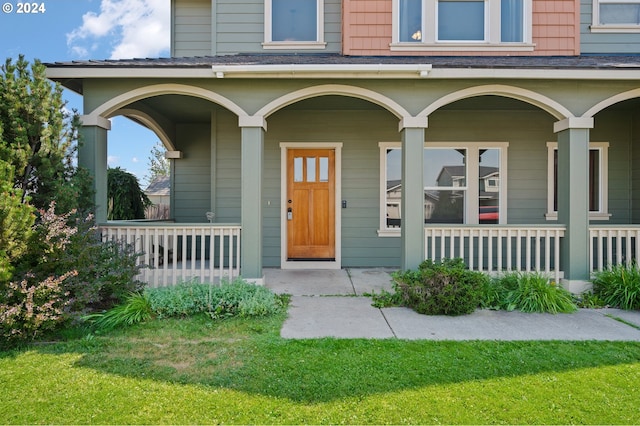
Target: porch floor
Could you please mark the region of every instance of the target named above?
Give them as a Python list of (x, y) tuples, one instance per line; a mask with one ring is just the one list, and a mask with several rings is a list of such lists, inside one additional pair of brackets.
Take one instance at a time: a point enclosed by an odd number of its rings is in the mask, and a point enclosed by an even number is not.
[(357, 269), (337, 270), (293, 270), (265, 269), (266, 286), (277, 293), (292, 294), (288, 315), (281, 331), (281, 337), (295, 339), (333, 337), (342, 338), (384, 338), (440, 340), (595, 340), (640, 341), (640, 330), (612, 318), (617, 317), (640, 328), (640, 311), (625, 311), (614, 309), (602, 309), (598, 310), (582, 309), (573, 314), (529, 314), (514, 312), (479, 310), (470, 315), (454, 317), (420, 315), (407, 308), (375, 308), (371, 306), (371, 299), (362, 294), (391, 288), (390, 269)]

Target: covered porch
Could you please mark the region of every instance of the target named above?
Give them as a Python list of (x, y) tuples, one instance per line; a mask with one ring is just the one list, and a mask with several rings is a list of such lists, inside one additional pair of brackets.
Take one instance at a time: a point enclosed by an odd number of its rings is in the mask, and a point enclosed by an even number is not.
[[(347, 64), (329, 67), (319, 62), (291, 74), (277, 68), (225, 65), (225, 70), (211, 75), (212, 58), (205, 58), (202, 65), (185, 67), (169, 65), (157, 73), (158, 61), (124, 63), (104, 68), (99, 75), (84, 69), (94, 65), (75, 64), (56, 78), (83, 88), (85, 98), (84, 142), (78, 161), (94, 173), (99, 222), (106, 238), (134, 241), (145, 254), (140, 261), (155, 268), (144, 279), (155, 285), (169, 285), (184, 279), (216, 280), (239, 275), (261, 283), (264, 268), (329, 265), (333, 268), (379, 266), (401, 269), (414, 268), (425, 259), (463, 257), (470, 268), (493, 273), (503, 270), (541, 270), (576, 292), (585, 287), (593, 270), (637, 258), (636, 224), (640, 224), (640, 164), (639, 89), (627, 71), (619, 69), (597, 72), (572, 75), (568, 70), (539, 69), (527, 78), (517, 67), (495, 73), (488, 81), (479, 65), (453, 79), (447, 78), (446, 64), (394, 64), (351, 67)], [(154, 130), (164, 143), (172, 163), (172, 223), (152, 224), (106, 223), (106, 150), (110, 116), (126, 115)], [(290, 256), (288, 223), (305, 209), (292, 208), (289, 187), (299, 176), (302, 183), (330, 182), (330, 195), (326, 200), (331, 250), (322, 259)], [(313, 149), (323, 151), (312, 164), (307, 154)], [(444, 199), (450, 202), (448, 213), (438, 209)], [(204, 223), (206, 212), (212, 212), (213, 223)], [(137, 79), (127, 76), (134, 68)], [(455, 164), (441, 159), (455, 157)]]

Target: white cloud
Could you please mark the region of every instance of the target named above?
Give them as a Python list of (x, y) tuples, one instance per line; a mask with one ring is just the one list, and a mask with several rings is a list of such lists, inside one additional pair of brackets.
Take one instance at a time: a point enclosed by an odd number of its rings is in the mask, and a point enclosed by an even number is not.
[(138, 163), (139, 161), (137, 157), (132, 157), (131, 161), (134, 163)]
[(170, 41), (170, 2), (166, 0), (101, 0), (100, 13), (88, 12), (83, 15), (83, 24), (67, 35), (67, 43), (72, 54), (85, 58), (101, 47), (101, 43), (108, 43), (112, 46), (110, 59), (123, 59), (147, 57), (157, 57), (168, 52)]
[(119, 162), (119, 157), (117, 156), (108, 156), (107, 159), (108, 166), (112, 167), (116, 166)]

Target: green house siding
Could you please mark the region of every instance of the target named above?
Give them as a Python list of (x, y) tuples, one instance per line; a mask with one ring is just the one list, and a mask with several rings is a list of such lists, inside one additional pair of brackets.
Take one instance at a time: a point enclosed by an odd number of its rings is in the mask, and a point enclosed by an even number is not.
[[(216, 4), (216, 16), (215, 21), (216, 31), (214, 45), (215, 43), (216, 54), (252, 53), (265, 51), (262, 45), (264, 41), (264, 0), (218, 0)], [(341, 49), (341, 0), (324, 0), (324, 41), (328, 44), (324, 52), (340, 53)], [(268, 53), (274, 53), (278, 51), (269, 49)], [(304, 52), (304, 49), (296, 49), (296, 52)]]
[(215, 221), (223, 223), (240, 223), (241, 217), (241, 132), (237, 124), (237, 116), (225, 110), (220, 110), (215, 113), (212, 127), (215, 143), (215, 166), (213, 172), (215, 177), (216, 187), (214, 191), (215, 207)]
[(640, 53), (640, 33), (595, 33), (591, 31), (592, 19), (592, 5), (594, 0), (581, 0), (580, 9), (580, 49), (582, 54), (606, 53), (615, 54), (623, 54)]
[(640, 112), (635, 112), (631, 114), (632, 118), (632, 146), (631, 155), (629, 156), (631, 163), (631, 177), (632, 215), (632, 223), (639, 224), (640, 222)]
[(184, 153), (184, 158), (174, 162), (174, 187), (172, 193), (173, 218), (178, 222), (192, 222), (199, 223), (206, 222), (206, 212), (210, 210), (211, 191), (210, 166), (210, 127), (206, 124), (178, 124), (176, 128), (177, 147)]
[(212, 19), (211, 0), (173, 0), (172, 9), (172, 20), (171, 55), (175, 57), (184, 57), (210, 55), (212, 54)]
[[(264, 0), (178, 0), (174, 0), (172, 14), (172, 40), (171, 51), (173, 57), (184, 57), (214, 55), (224, 55), (240, 53), (256, 53), (263, 52), (274, 53), (278, 50), (265, 50), (262, 45), (264, 41)], [(327, 44), (323, 52), (341, 53), (341, 0), (324, 0), (324, 40)], [(305, 50), (296, 49), (298, 53)], [(319, 52), (315, 49), (308, 52)], [(281, 50), (286, 53), (292, 50)]]
[(265, 173), (263, 197), (264, 231), (264, 266), (280, 266), (281, 243), (280, 210), (281, 142), (342, 142), (342, 199), (347, 201), (347, 208), (340, 210), (342, 217), (342, 265), (346, 267), (383, 266), (398, 267), (400, 262), (399, 238), (382, 238), (378, 236), (380, 203), (379, 189), (380, 179), (378, 142), (400, 140), (397, 128), (397, 119), (388, 112), (377, 109), (362, 111), (329, 111), (284, 109), (268, 119), (268, 131), (265, 135)]
[(611, 216), (606, 223), (611, 224), (628, 224), (631, 220), (631, 208), (629, 196), (631, 189), (631, 172), (630, 163), (632, 148), (632, 131), (633, 127), (631, 113), (627, 111), (604, 111), (596, 116), (596, 126), (590, 131), (590, 141), (595, 142), (606, 142), (610, 143), (608, 154), (608, 178), (609, 212)]

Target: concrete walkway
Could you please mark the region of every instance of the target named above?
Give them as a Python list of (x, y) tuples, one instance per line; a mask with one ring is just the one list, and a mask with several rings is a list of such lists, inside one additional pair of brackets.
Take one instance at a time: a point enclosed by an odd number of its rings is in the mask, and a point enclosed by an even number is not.
[(640, 341), (640, 312), (611, 309), (582, 309), (573, 314), (529, 314), (518, 312), (479, 310), (472, 314), (457, 317), (420, 315), (408, 308), (387, 308), (379, 309), (371, 306), (371, 298), (362, 295), (375, 291), (379, 292), (383, 289), (391, 290), (390, 270), (380, 269), (313, 270), (297, 271), (293, 270), (265, 269), (266, 285), (277, 293), (292, 294), (288, 315), (281, 331), (281, 337), (296, 339), (332, 337), (343, 338), (382, 338), (448, 340), (591, 340)]

